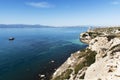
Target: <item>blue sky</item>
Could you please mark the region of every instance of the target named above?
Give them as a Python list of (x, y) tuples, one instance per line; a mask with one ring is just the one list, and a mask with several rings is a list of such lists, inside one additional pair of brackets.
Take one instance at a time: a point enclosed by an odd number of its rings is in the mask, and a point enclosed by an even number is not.
[(37, 24), (55, 26), (69, 26), (86, 25), (120, 25), (120, 0), (0, 0), (0, 24)]

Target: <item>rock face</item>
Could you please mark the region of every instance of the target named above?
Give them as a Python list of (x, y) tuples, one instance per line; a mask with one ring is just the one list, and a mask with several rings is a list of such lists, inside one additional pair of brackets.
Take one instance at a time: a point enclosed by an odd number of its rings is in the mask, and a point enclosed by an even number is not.
[(71, 55), (63, 65), (59, 67), (53, 75), (53, 76), (52, 80), (62, 80), (66, 79), (73, 80), (84, 79), (84, 76), (88, 66), (90, 66), (94, 61), (95, 63), (95, 58), (96, 52), (94, 51), (89, 50), (91, 49), (85, 49), (85, 50), (74, 52), (76, 53), (72, 54)]
[[(119, 38), (115, 38), (110, 41), (107, 41), (106, 37), (104, 38), (105, 37), (101, 38), (102, 41), (101, 42), (97, 42), (89, 47), (92, 48), (90, 49), (97, 51), (98, 55), (97, 53), (96, 58), (95, 64), (94, 62), (87, 70), (85, 76), (85, 80), (120, 80), (120, 40)], [(96, 39), (100, 39), (98, 38), (100, 37), (96, 38)], [(107, 43), (104, 43), (105, 42)]]
[(96, 29), (98, 31), (87, 32), (81, 34), (80, 36), (80, 40), (85, 43), (89, 44), (89, 45), (86, 49), (79, 51), (76, 52), (72, 54), (71, 55), (64, 64), (59, 67), (55, 72), (53, 75), (51, 80), (120, 80), (120, 38), (118, 32), (117, 34), (114, 28), (114, 31), (110, 28), (111, 31), (110, 32), (107, 28), (107, 34), (104, 30), (104, 32), (101, 32), (102, 30), (99, 31), (100, 30)]

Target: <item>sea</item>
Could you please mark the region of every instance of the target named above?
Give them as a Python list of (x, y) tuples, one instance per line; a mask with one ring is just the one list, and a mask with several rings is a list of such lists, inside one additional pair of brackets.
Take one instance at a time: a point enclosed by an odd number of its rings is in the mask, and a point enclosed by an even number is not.
[[(46, 80), (48, 80), (52, 77), (51, 76), (55, 70), (56, 69), (63, 63), (64, 63), (71, 54), (88, 46), (80, 41), (79, 39), (80, 33), (87, 31), (88, 28), (86, 27), (73, 27), (69, 28), (63, 27), (61, 28), (0, 28), (0, 80), (40, 80), (39, 77), (39, 75), (44, 75), (46, 76)], [(10, 37), (14, 37), (15, 39), (11, 41), (9, 39)]]

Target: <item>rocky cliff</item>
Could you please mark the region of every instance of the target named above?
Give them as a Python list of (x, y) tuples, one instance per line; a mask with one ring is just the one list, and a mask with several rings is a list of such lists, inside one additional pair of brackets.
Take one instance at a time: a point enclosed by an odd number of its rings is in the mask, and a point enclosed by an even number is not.
[(80, 36), (80, 40), (85, 43), (89, 44), (89, 45), (86, 49), (79, 51), (76, 52), (72, 54), (71, 55), (55, 72), (53, 75), (51, 80), (120, 80), (120, 29), (118, 28), (103, 28), (99, 29), (95, 29), (91, 31), (83, 33)]

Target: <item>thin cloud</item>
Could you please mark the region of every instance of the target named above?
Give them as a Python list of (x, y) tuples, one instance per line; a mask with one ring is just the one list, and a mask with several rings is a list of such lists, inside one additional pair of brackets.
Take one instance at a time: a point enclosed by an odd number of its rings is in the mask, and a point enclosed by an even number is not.
[(50, 4), (47, 2), (27, 2), (26, 5), (27, 5), (38, 8), (53, 8), (55, 6), (51, 4)]
[(118, 1), (114, 1), (112, 2), (111, 3), (111, 4), (116, 5), (120, 5), (120, 2)]

